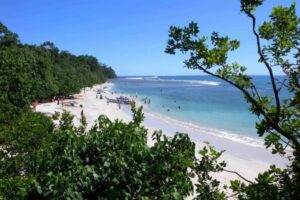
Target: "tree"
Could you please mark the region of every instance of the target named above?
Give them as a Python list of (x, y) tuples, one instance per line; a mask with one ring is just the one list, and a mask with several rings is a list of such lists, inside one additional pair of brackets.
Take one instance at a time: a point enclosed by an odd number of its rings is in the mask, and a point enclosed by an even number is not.
[[(151, 148), (147, 144), (147, 131), (141, 124), (143, 118), (142, 109), (137, 109), (133, 104), (133, 120), (127, 123), (117, 120), (112, 122), (105, 116), (100, 116), (92, 129), (87, 132), (80, 128), (78, 129), (74, 127), (70, 113), (64, 112), (61, 116), (55, 115), (55, 119), (59, 119), (58, 125), (54, 128), (50, 119), (39, 113), (26, 113), (7, 133), (0, 152), (0, 198), (9, 199), (182, 199), (191, 193), (193, 189), (189, 169), (193, 167), (195, 146), (190, 140), (186, 134), (177, 133), (173, 138), (168, 138), (159, 131), (153, 133), (153, 138), (156, 142)], [(28, 122), (31, 122), (30, 127), (26, 126)], [(25, 132), (19, 135), (18, 132)]]
[(6, 45), (14, 45), (19, 43), (18, 36), (18, 35), (14, 33), (9, 30), (8, 29), (5, 25), (0, 22), (0, 47)]
[(62, 95), (67, 96), (73, 93), (79, 92), (81, 88), (91, 86), (97, 83), (101, 83), (105, 82), (107, 78), (113, 78), (112, 75), (116, 73), (110, 68), (106, 68), (105, 65), (100, 64), (96, 58), (92, 56), (76, 56), (66, 51), (61, 51), (51, 42), (47, 41), (39, 46), (33, 45), (23, 44), (18, 40), (18, 35), (12, 32), (0, 22), (0, 107), (0, 123), (7, 123), (12, 120), (14, 115), (18, 115), (20, 111), (28, 108), (32, 100), (43, 100), (58, 95)]
[[(169, 32), (169, 39), (165, 52), (171, 54), (175, 54), (176, 50), (189, 54), (189, 58), (184, 61), (186, 67), (190, 69), (198, 69), (209, 75), (219, 78), (235, 87), (243, 93), (247, 102), (249, 103), (251, 112), (257, 115), (260, 120), (256, 123), (257, 132), (260, 137), (264, 136), (265, 146), (272, 149), (273, 153), (285, 154), (287, 146), (292, 148), (293, 156), (289, 158), (291, 162), (287, 169), (281, 170), (272, 166), (269, 171), (259, 175), (254, 183), (247, 186), (237, 181), (233, 182), (231, 187), (237, 194), (240, 199), (300, 199), (300, 86), (299, 82), (300, 66), (300, 19), (297, 17), (294, 3), (289, 7), (276, 6), (270, 15), (270, 19), (257, 27), (256, 22), (255, 9), (263, 4), (264, 0), (241, 0), (241, 11), (249, 17), (251, 23), (252, 31), (255, 36), (259, 61), (267, 68), (272, 86), (273, 96), (262, 96), (257, 89), (250, 76), (245, 74), (246, 67), (242, 66), (237, 63), (228, 63), (227, 59), (229, 52), (238, 49), (240, 44), (238, 40), (232, 40), (227, 36), (221, 36), (216, 32), (212, 33), (210, 40), (210, 45), (208, 37), (203, 36), (199, 36), (199, 30), (198, 26), (195, 22), (191, 22), (188, 26), (183, 28), (171, 26)], [(280, 67), (285, 75), (284, 80), (277, 79), (273, 72), (273, 67)], [(288, 90), (292, 97), (287, 99), (282, 99), (280, 95), (282, 90)]]

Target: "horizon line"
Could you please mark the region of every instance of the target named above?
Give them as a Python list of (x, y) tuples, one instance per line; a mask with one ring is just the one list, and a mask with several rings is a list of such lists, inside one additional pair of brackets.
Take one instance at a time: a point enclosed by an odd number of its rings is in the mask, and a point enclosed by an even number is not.
[[(202, 74), (196, 75), (194, 74), (188, 75), (184, 74), (186, 75), (117, 75), (117, 77), (146, 77), (161, 76), (210, 76), (212, 75), (206, 74)], [(247, 74), (245, 75), (254, 76), (269, 76), (269, 74)], [(273, 74), (276, 76), (285, 76), (285, 74)]]

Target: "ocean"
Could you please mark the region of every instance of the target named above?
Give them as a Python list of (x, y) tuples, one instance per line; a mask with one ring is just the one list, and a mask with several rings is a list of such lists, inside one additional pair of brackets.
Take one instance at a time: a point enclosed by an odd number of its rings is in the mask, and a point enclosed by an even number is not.
[[(242, 93), (232, 86), (225, 82), (210, 76), (136, 76), (134, 77), (122, 77), (112, 80), (113, 86), (112, 90), (120, 94), (124, 94), (132, 96), (137, 96), (140, 100), (147, 98), (146, 104), (150, 108), (151, 112), (174, 119), (178, 120), (192, 126), (200, 127), (213, 130), (214, 133), (223, 136), (256, 140), (261, 142), (256, 133), (255, 124), (258, 118), (248, 110), (249, 106), (246, 102)], [(272, 90), (269, 78), (268, 76), (252, 76), (252, 78), (262, 96), (268, 96), (272, 95)], [(288, 97), (287, 91), (282, 91), (282, 98)]]

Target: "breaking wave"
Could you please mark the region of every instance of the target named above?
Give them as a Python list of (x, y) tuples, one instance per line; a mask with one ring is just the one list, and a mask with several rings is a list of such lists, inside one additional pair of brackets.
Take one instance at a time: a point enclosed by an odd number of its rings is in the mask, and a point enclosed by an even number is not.
[(214, 81), (200, 80), (173, 80), (175, 79), (170, 80), (162, 79), (164, 80), (160, 79), (163, 81), (179, 82), (188, 83), (192, 84), (192, 86), (203, 85), (217, 86), (221, 85), (221, 82)]
[(124, 79), (133, 80), (141, 80), (145, 78), (142, 77), (128, 77)]

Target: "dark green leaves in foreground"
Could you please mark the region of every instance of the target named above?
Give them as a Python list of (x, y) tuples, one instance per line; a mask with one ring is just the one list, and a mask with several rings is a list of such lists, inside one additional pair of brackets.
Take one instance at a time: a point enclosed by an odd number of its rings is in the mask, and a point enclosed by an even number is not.
[(133, 105), (134, 120), (127, 124), (118, 120), (112, 122), (105, 116), (101, 116), (90, 131), (83, 133), (81, 129), (76, 129), (70, 121), (73, 117), (65, 111), (59, 118), (58, 124), (55, 129), (51, 119), (39, 113), (28, 113), (21, 117), (14, 126), (7, 130), (8, 134), (2, 135), (2, 143), (0, 165), (0, 198), (11, 199), (182, 199), (193, 191), (189, 170), (194, 164), (194, 144), (190, 140), (187, 135), (178, 133), (173, 138), (169, 138), (156, 131), (153, 136), (156, 143), (151, 148), (147, 144), (147, 130), (140, 126), (142, 115), (141, 109), (136, 110)]

